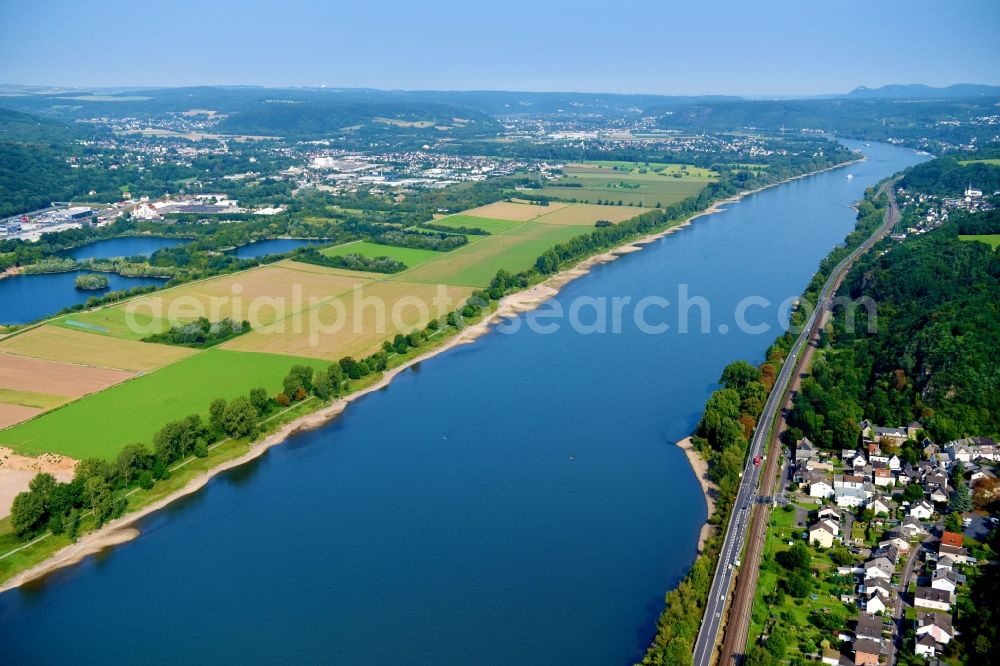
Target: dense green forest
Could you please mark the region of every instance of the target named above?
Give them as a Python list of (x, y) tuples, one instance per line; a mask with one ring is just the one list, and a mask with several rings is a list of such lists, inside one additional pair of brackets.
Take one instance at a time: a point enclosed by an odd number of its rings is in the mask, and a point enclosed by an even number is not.
[[(871, 299), (878, 315), (870, 320), (865, 309), (837, 307), (824, 351), (814, 364), (811, 377), (804, 381), (790, 417), (793, 439), (801, 433), (825, 448), (851, 447), (857, 443), (859, 421), (865, 417), (880, 425), (896, 426), (919, 420), (933, 439), (940, 442), (971, 435), (1000, 435), (1000, 258), (987, 244), (959, 241), (955, 222), (881, 252), (870, 253), (851, 270), (839, 294), (854, 299)], [(852, 327), (850, 314), (856, 315)]]
[(53, 201), (66, 200), (80, 192), (83, 186), (79, 176), (66, 161), (71, 153), (70, 145), (85, 135), (81, 130), (56, 121), (0, 108), (0, 218), (47, 206)]
[(48, 206), (50, 202), (69, 199), (76, 191), (76, 180), (62, 153), (45, 146), (37, 146), (8, 142), (0, 142), (0, 218)]

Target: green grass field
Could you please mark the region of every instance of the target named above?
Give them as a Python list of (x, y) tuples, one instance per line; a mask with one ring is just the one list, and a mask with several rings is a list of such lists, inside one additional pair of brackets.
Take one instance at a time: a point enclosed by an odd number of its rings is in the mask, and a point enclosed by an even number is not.
[(317, 368), (326, 367), (327, 363), (314, 360), (268, 354), (228, 351), (215, 349), (200, 353), (156, 371), (88, 396), (29, 421), (0, 432), (0, 442), (20, 453), (35, 455), (46, 452), (63, 454), (73, 458), (96, 457), (112, 459), (124, 445), (133, 442), (143, 442), (151, 445), (153, 435), (165, 424), (193, 413), (206, 415), (211, 401), (218, 398), (232, 399), (258, 386), (266, 388), (272, 395), (280, 390), (282, 380), (292, 365), (303, 364)]
[(322, 249), (321, 253), (329, 257), (342, 256), (349, 254), (359, 254), (364, 257), (372, 258), (386, 256), (406, 264), (409, 269), (421, 264), (442, 257), (443, 253), (431, 250), (391, 246), (378, 244), (366, 241), (359, 241)]
[(959, 239), (963, 241), (976, 241), (988, 244), (995, 250), (1000, 246), (1000, 234), (992, 234), (990, 235), (960, 235)]
[(636, 163), (609, 161), (599, 161), (566, 166), (563, 170), (565, 176), (558, 181), (563, 186), (552, 186), (541, 189), (540, 194), (562, 199), (591, 203), (606, 202), (638, 205), (646, 207), (665, 206), (698, 194), (707, 184), (716, 180), (718, 176), (710, 170), (691, 166), (662, 163)]
[[(607, 160), (599, 160), (587, 163), (605, 169), (610, 169), (614, 173), (641, 175), (646, 174), (669, 176), (679, 174), (684, 177), (711, 179), (716, 178), (717, 174), (709, 169), (694, 166), (671, 163), (651, 162), (631, 162)], [(570, 172), (571, 167), (565, 171)]]
[(393, 279), (433, 284), (444, 284), (485, 288), (501, 267), (513, 273), (530, 268), (539, 256), (552, 246), (579, 235), (592, 232), (591, 228), (568, 225), (550, 225), (533, 222), (528, 222), (506, 232), (484, 237), (449, 253), (437, 260), (396, 275)]
[(959, 165), (965, 166), (970, 164), (979, 163), (991, 165), (996, 166), (1000, 166), (1000, 159), (996, 158), (990, 158), (988, 159), (983, 159), (965, 160), (959, 161)]
[(523, 222), (508, 220), (478, 217), (469, 215), (460, 214), (456, 214), (434, 220), (432, 224), (436, 225), (456, 228), (463, 227), (480, 229), (492, 234), (502, 233), (523, 224)]

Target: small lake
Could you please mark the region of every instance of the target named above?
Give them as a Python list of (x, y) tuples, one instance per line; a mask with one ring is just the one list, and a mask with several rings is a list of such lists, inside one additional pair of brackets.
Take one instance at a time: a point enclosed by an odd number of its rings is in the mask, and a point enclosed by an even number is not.
[(90, 271), (72, 271), (74, 272), (21, 275), (0, 279), (0, 324), (23, 324), (54, 315), (61, 310), (76, 304), (84, 303), (93, 296), (101, 296), (110, 291), (120, 290), (143, 286), (165, 284), (167, 280), (161, 278), (143, 277), (123, 277), (117, 274), (103, 273), (109, 280), (109, 288), (102, 290), (80, 290), (75, 288), (74, 283), (77, 276)]
[(315, 245), (329, 245), (333, 241), (326, 239), (267, 239), (246, 244), (226, 252), (241, 259), (252, 259), (272, 254), (280, 254), (289, 252), (300, 247)]
[(61, 252), (62, 256), (80, 261), (88, 259), (106, 259), (118, 257), (149, 256), (159, 249), (173, 247), (189, 243), (189, 239), (159, 237), (155, 236), (128, 236), (97, 241)]

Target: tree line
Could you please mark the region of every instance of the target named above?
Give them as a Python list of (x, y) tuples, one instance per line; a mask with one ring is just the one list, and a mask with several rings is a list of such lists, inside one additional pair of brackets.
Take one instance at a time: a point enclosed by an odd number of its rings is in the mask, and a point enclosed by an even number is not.
[(312, 247), (298, 249), (292, 257), (295, 261), (328, 267), (391, 274), (400, 272), (408, 268), (405, 263), (387, 256), (371, 257), (366, 257), (358, 253), (350, 253), (339, 256), (329, 256), (324, 254)]
[(250, 331), (251, 327), (248, 321), (237, 322), (228, 317), (212, 323), (205, 317), (200, 317), (195, 321), (171, 327), (166, 331), (146, 337), (142, 341), (147, 342), (199, 348), (205, 348), (217, 345)]

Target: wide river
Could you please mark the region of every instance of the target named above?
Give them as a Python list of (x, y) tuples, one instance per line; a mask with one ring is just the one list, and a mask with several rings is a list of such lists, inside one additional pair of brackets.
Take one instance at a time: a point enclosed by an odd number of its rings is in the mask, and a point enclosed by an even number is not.
[[(586, 334), (551, 316), (551, 306), (519, 318), (517, 333), (493, 332), (474, 343), (448, 351), (403, 374), (386, 389), (357, 401), (327, 427), (293, 437), (256, 462), (219, 476), (207, 488), (140, 523), (142, 537), (33, 585), (0, 595), (0, 661), (7, 663), (241, 663), (626, 665), (640, 656), (653, 633), (664, 595), (689, 569), (707, 509), (696, 479), (675, 442), (690, 433), (724, 365), (737, 358), (759, 363), (779, 330), (779, 304), (800, 294), (824, 256), (855, 224), (852, 208), (867, 186), (924, 158), (903, 148), (847, 142), (867, 153), (869, 160), (757, 193), (568, 285), (548, 306), (599, 303), (599, 299), (661, 297), (646, 312), (646, 322), (671, 324), (664, 334), (641, 330), (629, 305), (619, 332)], [(700, 333), (698, 306), (690, 308), (691, 331), (679, 333), (677, 307), (680, 287), (710, 303), (710, 332)], [(771, 325), (767, 332), (749, 333), (737, 326), (737, 305), (748, 297), (764, 297), (745, 312), (750, 323)], [(593, 322), (593, 308), (582, 307), (579, 320)], [(555, 322), (558, 332), (539, 332)]]

